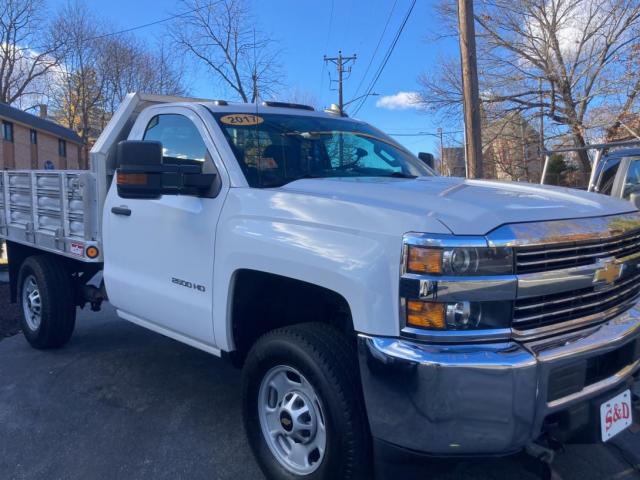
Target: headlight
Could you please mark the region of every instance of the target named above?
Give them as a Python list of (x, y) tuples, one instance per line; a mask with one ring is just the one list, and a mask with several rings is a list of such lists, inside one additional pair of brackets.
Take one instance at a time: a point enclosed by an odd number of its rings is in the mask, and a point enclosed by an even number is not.
[(447, 303), (416, 300), (408, 300), (406, 306), (406, 326), (434, 330), (462, 330), (485, 329), (506, 328), (510, 326), (512, 314), (512, 302), (508, 301), (471, 302), (464, 301)]
[(454, 275), (503, 275), (513, 273), (513, 252), (511, 248), (473, 247), (429, 247), (409, 246), (407, 256), (407, 272), (419, 274)]

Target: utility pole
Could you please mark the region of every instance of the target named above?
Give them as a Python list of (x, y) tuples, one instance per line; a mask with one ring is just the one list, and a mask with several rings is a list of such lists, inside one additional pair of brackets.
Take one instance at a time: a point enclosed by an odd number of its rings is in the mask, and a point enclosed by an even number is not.
[(459, 41), (460, 45), (462, 72), (465, 136), (465, 149), (467, 166), (467, 177), (472, 178), (483, 178), (481, 118), (477, 69), (473, 0), (458, 0)]
[(252, 90), (253, 88), (252, 97), (252, 103), (257, 103), (258, 101), (258, 92), (257, 79), (257, 75), (255, 71), (254, 71), (252, 75)]
[(437, 132), (439, 136), (440, 144), (440, 174), (442, 175), (444, 171), (444, 154), (443, 135), (443, 131), (441, 127), (438, 127)]
[(355, 54), (352, 56), (343, 56), (341, 51), (339, 51), (338, 57), (327, 57), (325, 54), (324, 59), (325, 63), (330, 62), (336, 65), (338, 77), (338, 105), (340, 114), (344, 114), (343, 109), (344, 105), (343, 98), (343, 75), (345, 72), (350, 73), (350, 66), (348, 69), (347, 66), (350, 62), (355, 62), (357, 57)]
[(539, 81), (540, 108), (540, 128), (539, 145), (541, 164), (541, 171), (543, 171), (545, 167), (545, 148), (544, 117), (544, 104), (543, 87), (542, 78), (540, 78)]
[(253, 48), (254, 64), (252, 75), (252, 86), (253, 90), (252, 95), (252, 103), (258, 103), (258, 88), (257, 79), (258, 81), (257, 72), (256, 47), (256, 33), (254, 28), (253, 31)]

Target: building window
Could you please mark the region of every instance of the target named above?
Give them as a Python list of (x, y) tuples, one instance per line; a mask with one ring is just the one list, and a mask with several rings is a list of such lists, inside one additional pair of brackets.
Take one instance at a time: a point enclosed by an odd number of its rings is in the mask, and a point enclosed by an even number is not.
[(67, 152), (66, 151), (66, 141), (62, 139), (59, 139), (58, 142), (59, 156), (62, 157), (66, 157)]
[(14, 137), (13, 134), (13, 123), (5, 121), (3, 121), (3, 137), (6, 141), (13, 142)]
[(33, 129), (31, 129), (30, 132), (30, 138), (31, 144), (36, 145), (37, 145), (37, 131)]

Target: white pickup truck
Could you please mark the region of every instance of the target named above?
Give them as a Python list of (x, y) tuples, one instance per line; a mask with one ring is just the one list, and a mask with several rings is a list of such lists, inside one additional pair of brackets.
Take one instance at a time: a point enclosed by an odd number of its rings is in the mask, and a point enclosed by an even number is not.
[[(546, 437), (562, 441), (606, 441), (633, 423), (631, 388), (640, 364), (640, 215), (630, 203), (596, 194), (551, 187), (441, 177), (382, 132), (362, 122), (302, 106), (268, 102), (258, 105), (129, 94), (91, 151), (91, 171), (4, 171), (1, 178), (0, 234), (8, 243), (12, 293), (25, 315), (21, 327), (29, 343), (40, 349), (62, 347), (73, 334), (76, 308), (90, 304), (95, 310), (107, 298), (122, 318), (243, 366), (244, 424), (250, 444), (268, 479), (369, 478), (373, 452), (384, 451), (441, 456), (499, 454), (518, 451)], [(88, 282), (101, 270), (103, 279), (98, 286)]]

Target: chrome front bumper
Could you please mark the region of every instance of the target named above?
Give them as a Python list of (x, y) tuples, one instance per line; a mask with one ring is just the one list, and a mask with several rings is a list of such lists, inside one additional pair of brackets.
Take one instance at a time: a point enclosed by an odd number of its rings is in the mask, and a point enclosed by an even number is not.
[[(631, 384), (640, 364), (640, 305), (599, 326), (541, 341), (526, 343), (511, 342), (461, 345), (427, 344), (392, 338), (359, 336), (359, 360), (368, 418), (374, 438), (404, 448), (435, 455), (472, 454), (500, 454), (518, 450), (539, 437), (549, 416), (590, 400), (602, 394)], [(616, 351), (629, 353), (628, 358), (605, 376), (589, 374), (577, 390), (568, 390), (558, 397), (557, 393), (595, 362), (606, 364), (609, 358), (623, 358)]]

